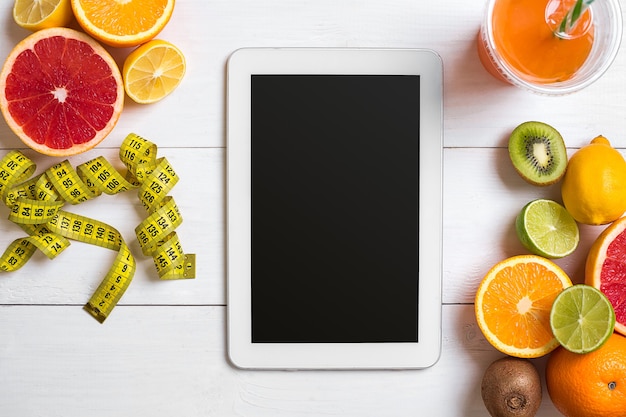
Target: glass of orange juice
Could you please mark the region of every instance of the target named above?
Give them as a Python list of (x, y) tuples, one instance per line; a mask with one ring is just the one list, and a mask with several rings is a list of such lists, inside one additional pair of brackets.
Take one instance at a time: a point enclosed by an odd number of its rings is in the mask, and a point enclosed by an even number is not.
[(608, 69), (617, 54), (622, 36), (622, 14), (618, 0), (596, 0), (581, 14), (574, 28), (566, 33), (559, 31), (560, 24), (567, 13), (575, 4), (577, 0), (488, 0), (486, 16), (478, 35), (478, 53), (483, 66), (494, 76), (509, 83), (537, 93), (549, 95), (561, 95), (575, 92), (593, 83)]

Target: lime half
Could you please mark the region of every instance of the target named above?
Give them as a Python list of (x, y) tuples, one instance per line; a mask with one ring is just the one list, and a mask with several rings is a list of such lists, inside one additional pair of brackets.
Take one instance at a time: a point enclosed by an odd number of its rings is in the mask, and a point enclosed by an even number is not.
[(555, 299), (552, 306), (550, 316), (550, 323), (554, 336), (561, 345), (568, 350), (575, 353), (586, 353), (596, 350), (605, 343), (614, 331), (615, 321), (615, 313), (609, 300), (601, 291), (591, 286), (583, 284), (577, 284), (563, 290)]
[(544, 199), (538, 199), (526, 204), (516, 219), (516, 232), (521, 242), (531, 253), (549, 258), (561, 258), (570, 254), (575, 250), (579, 242), (579, 231), (577, 223), (565, 208), (555, 201)]

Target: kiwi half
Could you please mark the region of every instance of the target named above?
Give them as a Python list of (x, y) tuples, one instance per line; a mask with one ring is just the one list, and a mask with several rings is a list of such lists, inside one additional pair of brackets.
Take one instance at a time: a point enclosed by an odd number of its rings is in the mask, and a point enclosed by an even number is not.
[(546, 186), (558, 182), (564, 174), (567, 166), (567, 153), (564, 141), (560, 133), (553, 127), (543, 122), (529, 121), (521, 124), (514, 129), (509, 139), (508, 149), (510, 158), (518, 174), (525, 180), (533, 185)]

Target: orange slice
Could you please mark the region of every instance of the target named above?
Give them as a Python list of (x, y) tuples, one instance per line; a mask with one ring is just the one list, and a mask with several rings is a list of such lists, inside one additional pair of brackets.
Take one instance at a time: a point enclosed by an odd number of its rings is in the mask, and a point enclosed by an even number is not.
[(124, 104), (124, 92), (122, 78), (116, 63), (109, 53), (97, 42), (83, 33), (67, 28), (49, 28), (35, 32), (16, 45), (7, 58), (0, 73), (0, 108), (8, 125), (25, 144), (43, 154), (54, 156), (66, 156), (78, 154), (92, 148), (102, 141), (116, 125)]
[(125, 60), (122, 72), (125, 90), (128, 96), (136, 102), (144, 104), (157, 102), (172, 92), (178, 85), (184, 76), (186, 67), (184, 55), (177, 47), (170, 43), (162, 40), (151, 40), (130, 53)]
[(550, 313), (553, 301), (563, 289), (572, 285), (570, 278), (559, 266), (545, 258), (534, 255), (521, 255), (509, 258), (493, 266), (483, 279), (477, 291), (475, 301), (475, 311), (477, 322), (486, 339), (497, 349), (504, 353), (512, 356), (530, 358), (542, 356), (554, 350), (559, 344), (552, 333), (550, 325)]
[(175, 0), (71, 0), (72, 9), (79, 24), (86, 32), (98, 40), (108, 45), (118, 47), (127, 47), (139, 45), (155, 37), (167, 24), (173, 12)]
[(626, 335), (626, 217), (622, 217), (611, 224), (597, 237), (588, 254), (585, 269), (585, 283), (598, 289), (606, 295), (613, 307), (616, 317), (615, 330), (623, 335)]

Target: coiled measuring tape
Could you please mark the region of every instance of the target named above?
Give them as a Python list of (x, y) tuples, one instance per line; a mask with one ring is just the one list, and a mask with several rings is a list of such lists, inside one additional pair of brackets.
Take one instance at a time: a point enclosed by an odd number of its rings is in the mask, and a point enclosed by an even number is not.
[(124, 140), (119, 152), (120, 158), (127, 168), (126, 175), (122, 175), (104, 157), (98, 157), (78, 166), (74, 169), (67, 160), (53, 166), (38, 176), (32, 177), (36, 169), (36, 165), (18, 150), (10, 151), (0, 162), (0, 198), (11, 210), (8, 219), (21, 227), (29, 236), (12, 241), (0, 258), (0, 270), (8, 272), (14, 271), (24, 266), (38, 249), (52, 260), (70, 245), (70, 239), (113, 250), (118, 252), (112, 266), (84, 308), (101, 323), (107, 318), (130, 284), (136, 269), (135, 259), (119, 231), (106, 223), (62, 210), (66, 203), (76, 205), (104, 194), (112, 195), (131, 190), (137, 190), (138, 197), (147, 211), (147, 218), (136, 227), (135, 233), (144, 255), (152, 257), (160, 278), (165, 280), (195, 278), (195, 254), (185, 254), (175, 230), (182, 222), (182, 216), (173, 198), (167, 195), (179, 179), (166, 158), (157, 158), (157, 145), (131, 132)]

